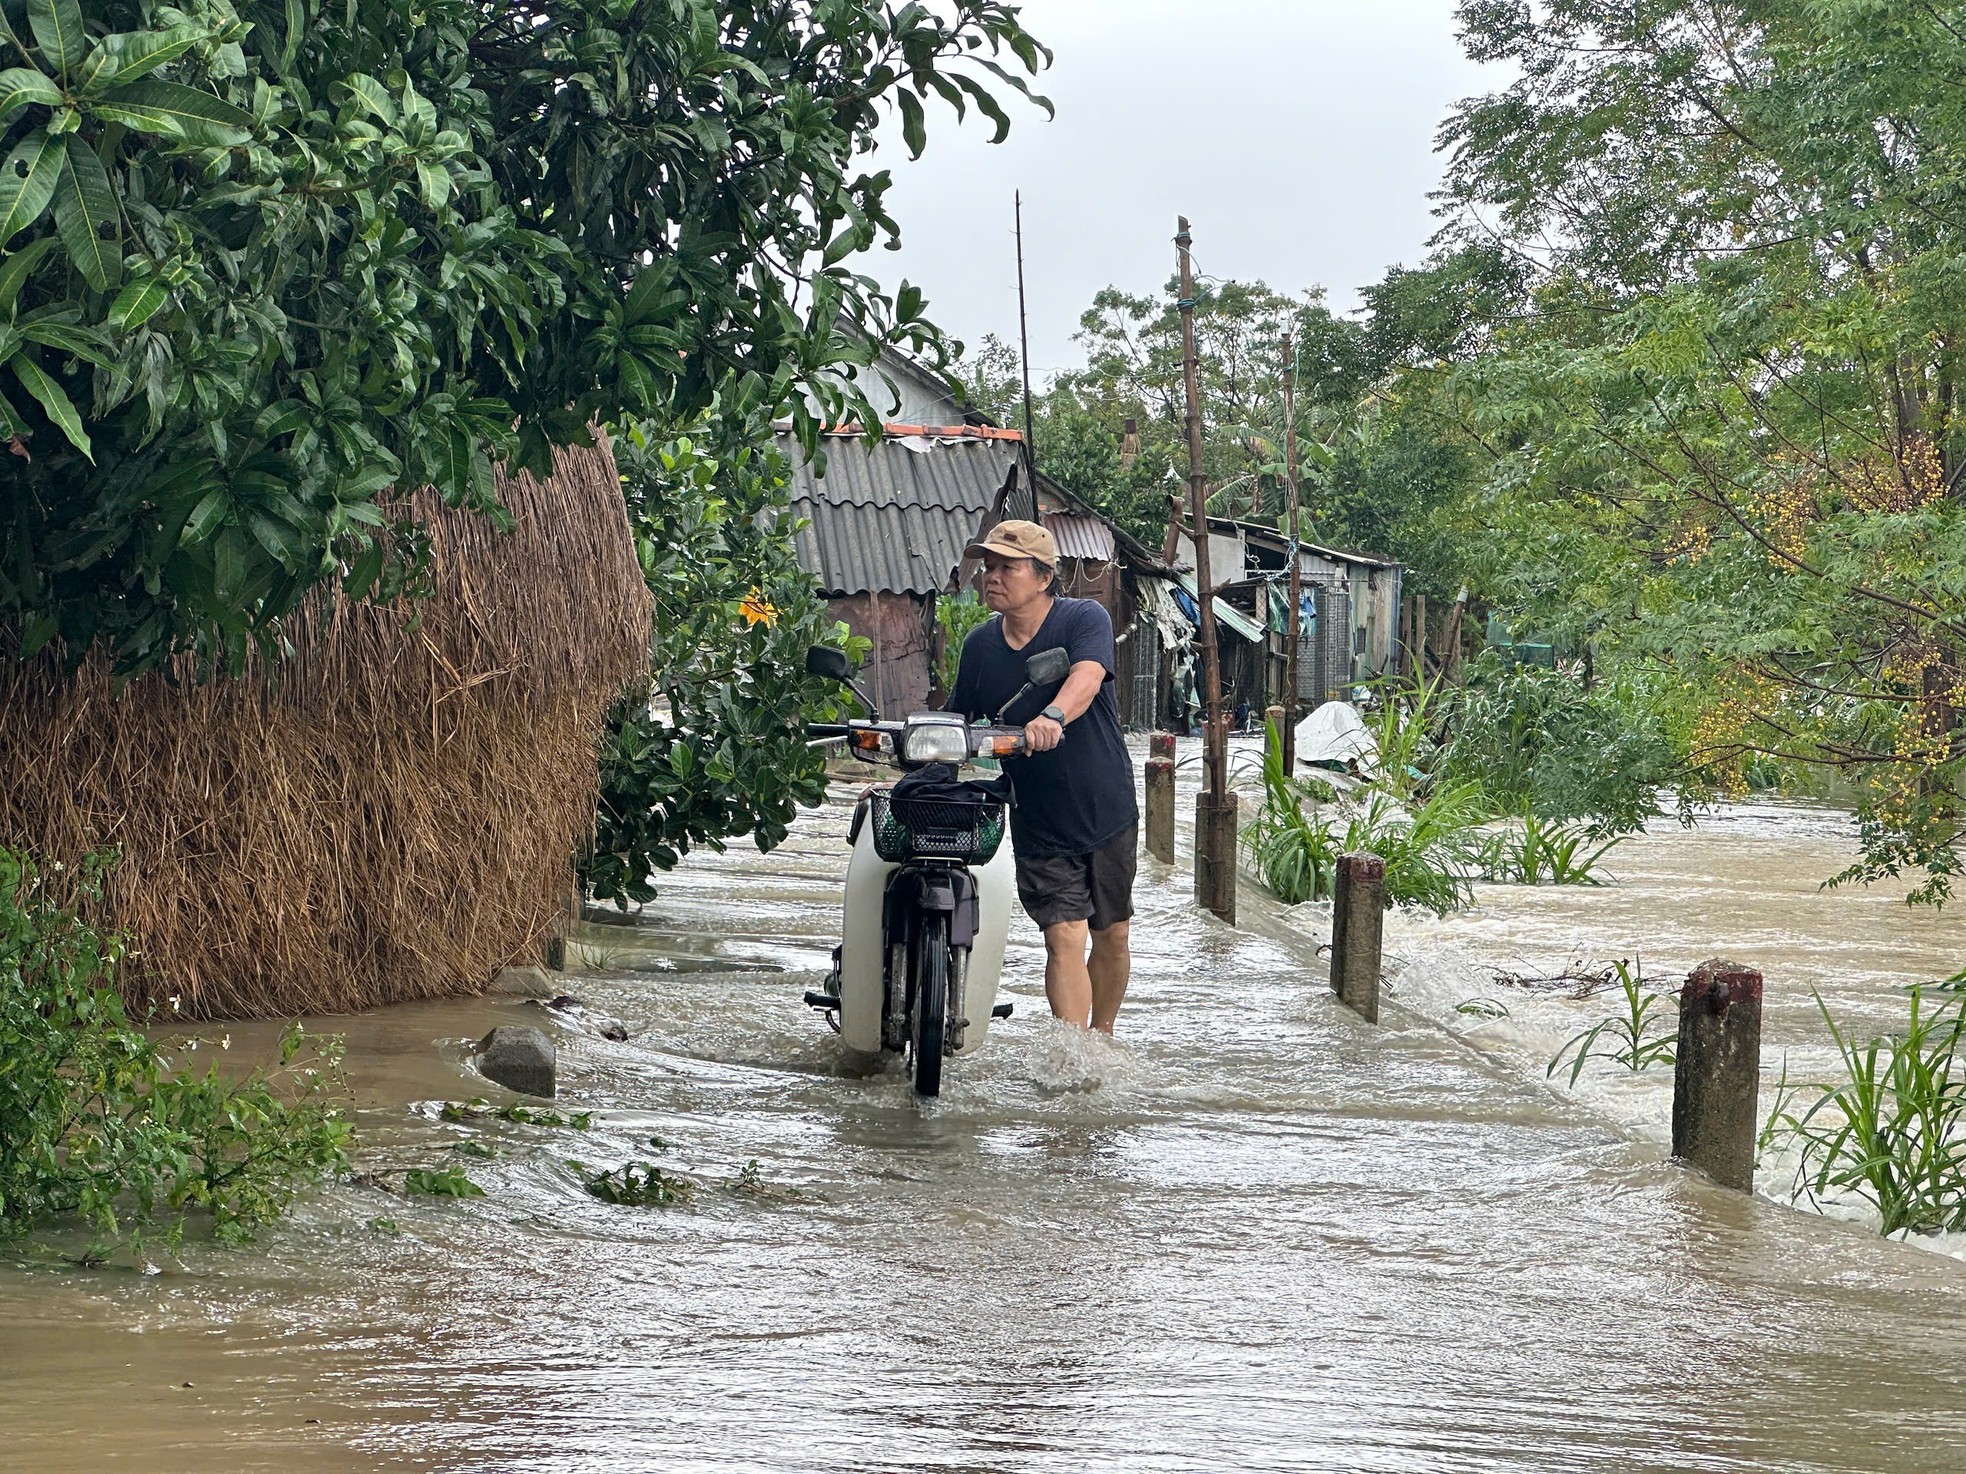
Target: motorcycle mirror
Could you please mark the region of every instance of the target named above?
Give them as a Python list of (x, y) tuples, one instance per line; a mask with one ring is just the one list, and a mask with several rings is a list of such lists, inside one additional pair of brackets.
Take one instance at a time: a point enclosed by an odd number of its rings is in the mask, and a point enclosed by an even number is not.
[(805, 659), (805, 669), (808, 674), (844, 682), (850, 680), (851, 668), (847, 655), (839, 649), (822, 646), (808, 647)]
[(1063, 681), (1070, 672), (1071, 664), (1069, 653), (1064, 648), (1054, 647), (1031, 657), (1026, 664), (1027, 679), (1031, 686), (1041, 686)]

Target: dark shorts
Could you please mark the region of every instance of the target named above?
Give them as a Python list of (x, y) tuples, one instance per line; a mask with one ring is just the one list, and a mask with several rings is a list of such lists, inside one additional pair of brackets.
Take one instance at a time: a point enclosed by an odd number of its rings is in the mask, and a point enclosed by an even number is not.
[(1092, 931), (1102, 931), (1133, 916), (1132, 891), (1137, 866), (1138, 832), (1136, 823), (1097, 850), (1077, 855), (1028, 857), (1017, 855), (1015, 865), (1017, 890), (1024, 909), (1041, 929), (1062, 922), (1089, 920)]

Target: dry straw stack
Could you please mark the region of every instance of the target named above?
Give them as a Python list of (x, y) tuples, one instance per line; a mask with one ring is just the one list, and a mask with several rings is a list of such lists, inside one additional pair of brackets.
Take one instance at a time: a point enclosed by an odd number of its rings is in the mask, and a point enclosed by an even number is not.
[(116, 693), (99, 658), (70, 679), (53, 660), (0, 660), (0, 841), (70, 864), (89, 850), (115, 846), (123, 855), (106, 895), (109, 922), (131, 935), (138, 957), (123, 986), (139, 1009), (176, 996), (184, 1013), (209, 1018), (334, 1012), (483, 988), (497, 967), (531, 957), (567, 903), (570, 856), (592, 820), (597, 732), (621, 686), (646, 670), (650, 611), (611, 454), (604, 445), (558, 452), (551, 479), (500, 478), (500, 495), (518, 523), (510, 535), (420, 493), (413, 510), (431, 533), (434, 594), (419, 603), (378, 610), (328, 594), (288, 623), (295, 656), (277, 668), (204, 684), (145, 676)]

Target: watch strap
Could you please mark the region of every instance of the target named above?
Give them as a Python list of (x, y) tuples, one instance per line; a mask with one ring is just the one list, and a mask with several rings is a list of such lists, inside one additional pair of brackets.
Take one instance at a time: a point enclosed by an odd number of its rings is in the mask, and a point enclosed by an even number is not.
[(1040, 715), (1057, 722), (1062, 726), (1065, 720), (1064, 712), (1055, 703), (1044, 708)]

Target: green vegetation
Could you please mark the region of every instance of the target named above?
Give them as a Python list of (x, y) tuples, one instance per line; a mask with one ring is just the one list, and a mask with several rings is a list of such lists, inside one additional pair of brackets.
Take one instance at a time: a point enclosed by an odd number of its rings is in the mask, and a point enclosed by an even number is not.
[(1795, 1148), (1800, 1158), (1794, 1192), (1815, 1202), (1854, 1195), (1878, 1211), (1881, 1233), (1938, 1233), (1966, 1229), (1966, 1041), (1966, 972), (1941, 983), (1912, 987), (1910, 1013), (1903, 1033), (1859, 1043), (1837, 1024), (1818, 995), (1817, 1003), (1838, 1053), (1843, 1080), (1815, 1087), (1815, 1099), (1797, 1110), (1786, 1079), (1762, 1146)]
[(405, 1175), (403, 1186), (404, 1192), (411, 1195), (423, 1195), (461, 1199), (485, 1196), (483, 1189), (469, 1179), (462, 1167), (453, 1164), (440, 1168), (421, 1168), (409, 1170)]
[[(1637, 961), (1620, 960), (1612, 966), (1625, 1003), (1624, 1013), (1605, 1018), (1567, 1041), (1552, 1057), (1545, 1075), (1554, 1076), (1566, 1063), (1570, 1066), (1568, 1084), (1574, 1088), (1591, 1059), (1603, 1059), (1636, 1074), (1675, 1061), (1677, 1036), (1676, 1002), (1673, 996), (1647, 988)], [(1662, 1012), (1667, 1015), (1664, 1035), (1652, 1034)]]
[[(345, 1172), (352, 1129), (337, 1093), (340, 1041), (307, 1035), (296, 1025), (283, 1037), (278, 1065), (227, 1075), (215, 1063), (200, 1072), (189, 1067), (199, 1040), (157, 1044), (128, 1021), (113, 983), (126, 946), (51, 900), (33, 863), (13, 850), (0, 849), (0, 1239), (77, 1222), (94, 1233), (97, 1255), (157, 1238), (176, 1243), (193, 1220), (207, 1222), (222, 1241), (246, 1238), (321, 1179)], [(86, 901), (98, 900), (106, 861), (98, 857), (72, 887)]]
[(972, 590), (966, 589), (956, 596), (938, 598), (935, 605), (936, 619), (944, 641), (938, 665), (938, 684), (944, 692), (952, 690), (958, 673), (962, 646), (969, 634), (989, 619), (990, 611)]
[(583, 1185), (590, 1194), (604, 1202), (617, 1205), (666, 1207), (689, 1203), (693, 1197), (696, 1185), (693, 1180), (671, 1173), (666, 1173), (653, 1163), (631, 1162), (604, 1172), (588, 1172), (577, 1163), (572, 1164), (580, 1174)]
[(1304, 804), (1324, 795), (1322, 786), (1284, 774), (1275, 726), (1269, 728), (1264, 761), (1265, 804), (1258, 818), (1245, 830), (1244, 841), (1266, 886), (1289, 905), (1332, 896), (1340, 854), (1367, 850), (1384, 858), (1388, 903), (1420, 906), (1442, 915), (1467, 903), (1470, 869), (1469, 835), (1481, 815), (1473, 788), (1441, 788), (1409, 809), (1387, 793), (1369, 788), (1358, 799), (1335, 804), (1335, 820), (1318, 807), (1306, 814)]
[(125, 670), (152, 666), (180, 648), (235, 666), (253, 641), (277, 652), (278, 623), (317, 582), (337, 578), (356, 597), (385, 597), (415, 583), (423, 548), (385, 494), (422, 483), (497, 520), (490, 467), (499, 459), (542, 470), (551, 445), (584, 440), (590, 425), (653, 416), (673, 433), (732, 396), (801, 425), (855, 418), (860, 399), (833, 370), (870, 361), (882, 341), (945, 355), (917, 287), (884, 292), (849, 259), (899, 233), (885, 205), (890, 173), (854, 167), (890, 115), (913, 153), (925, 146), (927, 102), (1010, 125), (998, 95), (1022, 94), (1049, 58), (999, 0), (893, 7), (869, 0), (712, 4), (710, 0), (285, 0), (189, 0), (176, 8), (144, 0), (7, 0), (0, 119), (0, 438), (16, 446), (0, 528), (0, 615), (31, 651), (55, 640), (75, 660), (100, 640)]

